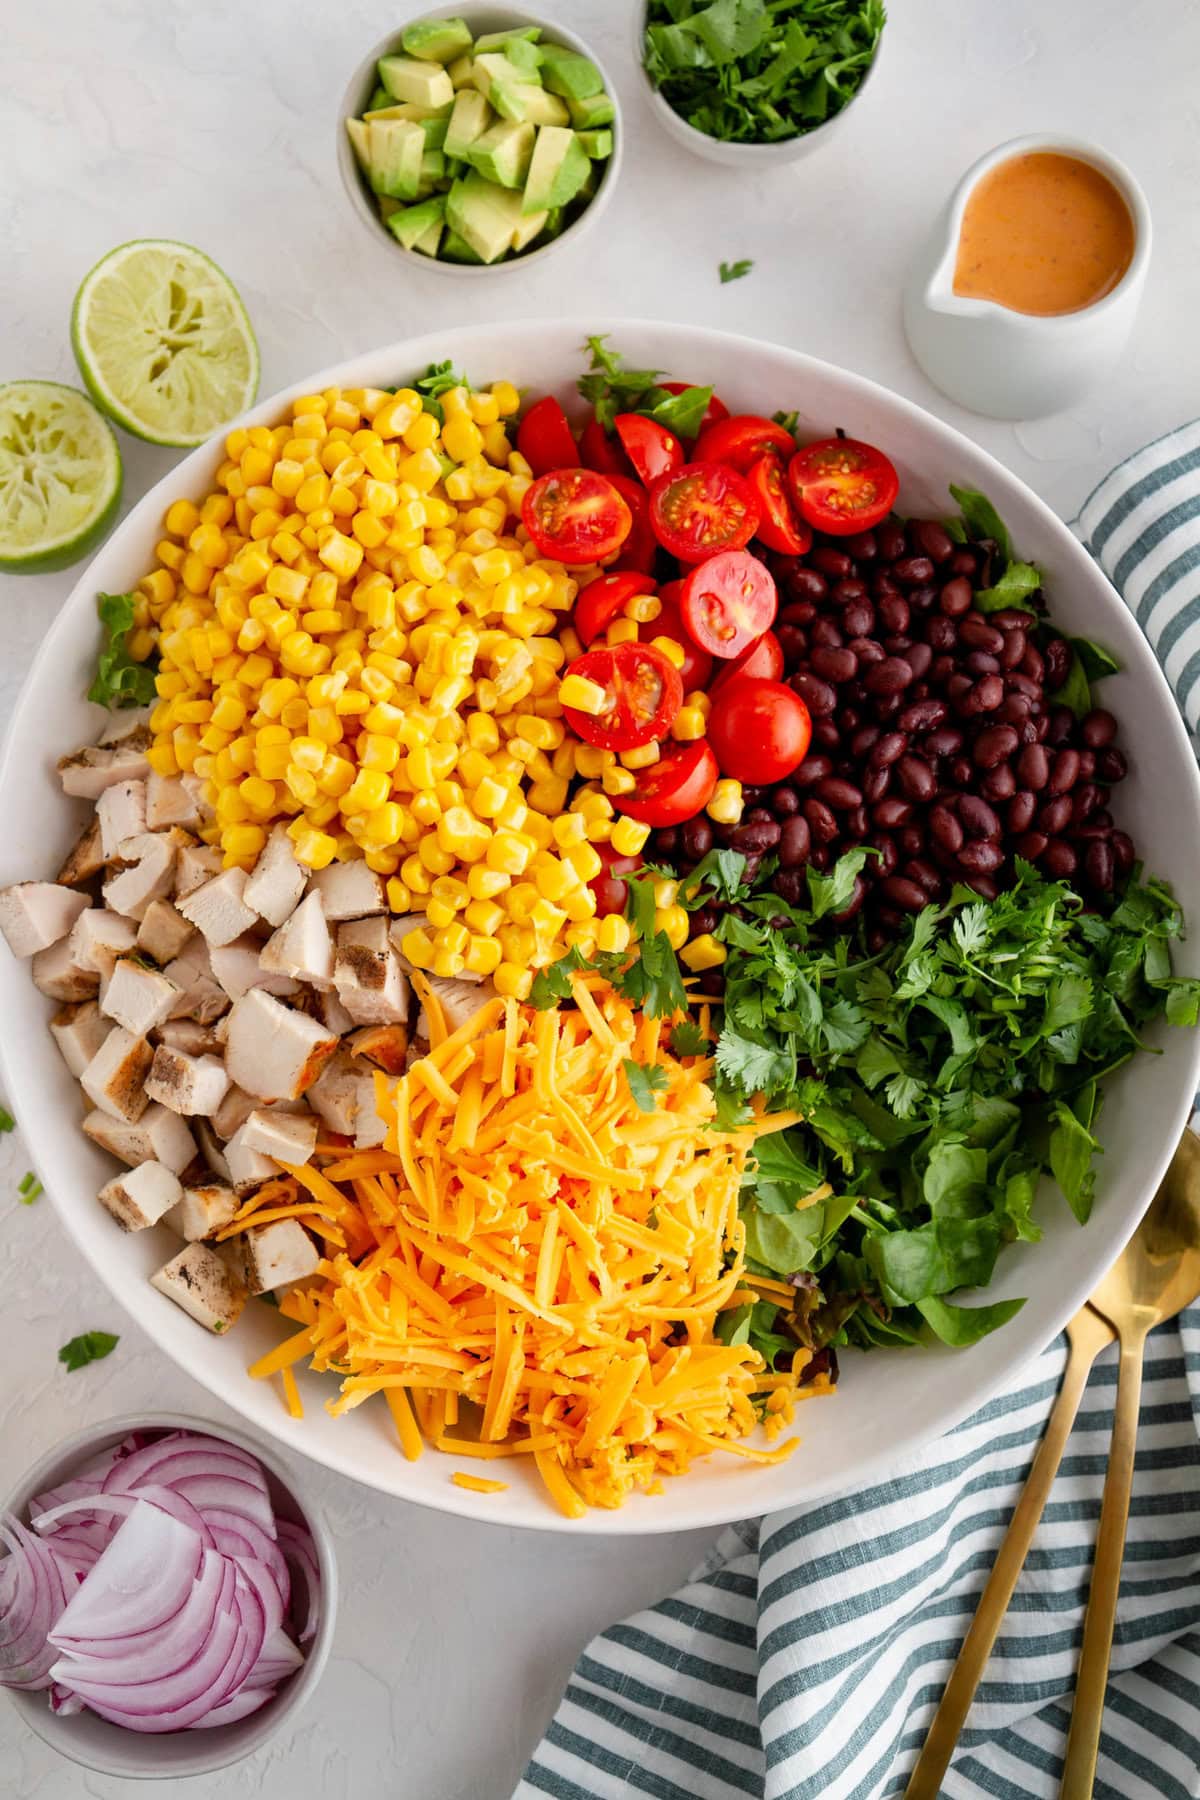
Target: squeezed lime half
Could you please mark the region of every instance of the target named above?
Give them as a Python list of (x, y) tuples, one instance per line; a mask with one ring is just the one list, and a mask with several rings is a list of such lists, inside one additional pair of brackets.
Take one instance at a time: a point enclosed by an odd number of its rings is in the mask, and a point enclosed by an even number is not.
[(75, 388), (46, 381), (21, 381), (0, 385), (0, 570), (10, 573), (42, 573), (66, 567), (83, 557), (107, 532), (116, 516), (122, 488), (122, 463), (114, 432), (87, 398)]

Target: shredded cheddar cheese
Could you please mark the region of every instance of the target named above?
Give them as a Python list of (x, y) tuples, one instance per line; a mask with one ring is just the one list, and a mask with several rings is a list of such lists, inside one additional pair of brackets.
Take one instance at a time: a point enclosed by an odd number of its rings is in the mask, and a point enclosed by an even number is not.
[[(302, 1329), (252, 1366), (252, 1376), (289, 1375), (300, 1359), (341, 1376), (340, 1394), (326, 1404), (335, 1417), (382, 1393), (404, 1454), (415, 1459), (426, 1440), (453, 1456), (488, 1459), (530, 1454), (555, 1505), (574, 1518), (591, 1506), (613, 1507), (717, 1450), (768, 1463), (790, 1454), (796, 1440), (773, 1441), (791, 1416), (803, 1354), (791, 1372), (767, 1374), (755, 1349), (721, 1343), (714, 1334), (719, 1313), (756, 1295), (747, 1275), (737, 1195), (754, 1138), (795, 1122), (793, 1115), (760, 1116), (736, 1131), (716, 1131), (709, 1062), (670, 1055), (659, 1021), (643, 1018), (592, 975), (575, 975), (575, 1007), (537, 1012), (510, 998), (490, 1000), (453, 1033), (426, 991), (431, 1051), (398, 1080), (377, 1076), (377, 1101), (388, 1132), (380, 1150), (327, 1152), (323, 1167), (287, 1166), (291, 1205), (268, 1210), (301, 1215), (326, 1244), (318, 1273), (284, 1296), (279, 1310)], [(622, 1067), (625, 1058), (656, 1062), (666, 1077), (652, 1114), (639, 1110)], [(455, 1482), (485, 1492), (502, 1485), (456, 1473)], [(263, 1214), (242, 1208), (241, 1229)], [(768, 1441), (747, 1442), (761, 1421)]]

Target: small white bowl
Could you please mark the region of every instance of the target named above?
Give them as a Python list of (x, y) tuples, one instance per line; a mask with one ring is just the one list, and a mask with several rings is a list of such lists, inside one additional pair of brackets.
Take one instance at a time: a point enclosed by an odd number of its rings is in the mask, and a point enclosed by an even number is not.
[[(1114, 364), (1129, 336), (1141, 300), (1151, 253), (1151, 217), (1144, 193), (1132, 173), (1109, 153), (1076, 138), (1050, 133), (1015, 138), (990, 151), (967, 171), (942, 210), (906, 284), (903, 306), (904, 327), (914, 356), (931, 381), (953, 401), (989, 417), (1015, 420), (1041, 417), (1072, 405)], [(1135, 239), (1131, 265), (1116, 286), (1095, 304), (1071, 313), (1044, 316), (1022, 313), (988, 300), (962, 297), (953, 291), (954, 269), (965, 207), (978, 182), (1002, 161), (1031, 152), (1059, 153), (1089, 164), (1105, 175), (1125, 200), (1133, 220)]]
[(27, 1524), (27, 1509), (34, 1496), (66, 1479), (82, 1464), (135, 1432), (190, 1431), (234, 1444), (256, 1458), (262, 1466), (276, 1516), (308, 1528), (315, 1549), (321, 1582), (319, 1622), (304, 1664), (262, 1708), (240, 1721), (207, 1729), (145, 1735), (125, 1729), (86, 1710), (66, 1717), (51, 1712), (46, 1693), (2, 1689), (31, 1730), (53, 1749), (82, 1767), (124, 1779), (171, 1779), (210, 1773), (245, 1758), (275, 1736), (303, 1707), (321, 1678), (332, 1644), (337, 1608), (337, 1573), (330, 1533), (311, 1501), (304, 1499), (289, 1468), (257, 1440), (229, 1426), (186, 1415), (155, 1413), (119, 1417), (86, 1427), (54, 1447), (29, 1469), (3, 1502), (3, 1508)]
[[(405, 20), (404, 25), (381, 40), (360, 62), (345, 89), (336, 123), (338, 167), (353, 209), (376, 241), (381, 241), (410, 264), (458, 276), (477, 277), (508, 270), (526, 270), (578, 238), (604, 211), (616, 186), (623, 153), (624, 132), (619, 98), (612, 76), (592, 48), (563, 25), (522, 11), (488, 6), (465, 6), (448, 3)], [(474, 36), (532, 25), (540, 26), (546, 37), (595, 63), (614, 108), (612, 153), (606, 161), (595, 193), (584, 209), (557, 236), (542, 244), (490, 264), (459, 263), (405, 248), (380, 217), (376, 198), (365, 180), (346, 131), (346, 119), (360, 116), (378, 82), (376, 67), (379, 58), (402, 51), (401, 34), (415, 24), (450, 17), (463, 18)]]
[(772, 142), (752, 143), (731, 142), (714, 138), (696, 129), (673, 108), (651, 81), (644, 64), (644, 33), (648, 8), (640, 2), (633, 11), (633, 53), (652, 109), (662, 127), (683, 147), (708, 161), (751, 171), (772, 168), (796, 161), (831, 141), (846, 118), (856, 106), (878, 66), (886, 33), (885, 25), (872, 60), (855, 93), (846, 105), (820, 123), (792, 137)]

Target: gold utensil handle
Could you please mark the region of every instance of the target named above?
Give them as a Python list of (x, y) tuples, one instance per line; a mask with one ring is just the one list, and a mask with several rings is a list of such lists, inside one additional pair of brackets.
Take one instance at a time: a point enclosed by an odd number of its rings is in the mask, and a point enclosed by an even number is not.
[(1146, 1329), (1123, 1338), (1112, 1437), (1074, 1701), (1060, 1793), (1062, 1800), (1089, 1800), (1093, 1793), (1133, 1478)]
[(1071, 1324), (1071, 1346), (1059, 1394), (1005, 1537), (907, 1787), (903, 1800), (939, 1800), (942, 1782), (1049, 1496), (1095, 1357), (1114, 1337), (1108, 1324), (1086, 1308)]

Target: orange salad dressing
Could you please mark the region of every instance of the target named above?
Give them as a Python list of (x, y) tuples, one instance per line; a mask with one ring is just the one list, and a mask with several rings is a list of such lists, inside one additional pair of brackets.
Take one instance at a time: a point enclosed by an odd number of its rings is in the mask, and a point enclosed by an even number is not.
[(953, 289), (959, 296), (989, 300), (1015, 311), (1044, 316), (1074, 312), (1094, 304), (1118, 284), (1131, 263), (1135, 242), (1134, 221), (1120, 192), (1100, 170), (1073, 157), (1051, 152), (1034, 152), (1009, 158), (981, 178), (969, 196), (960, 231)]

